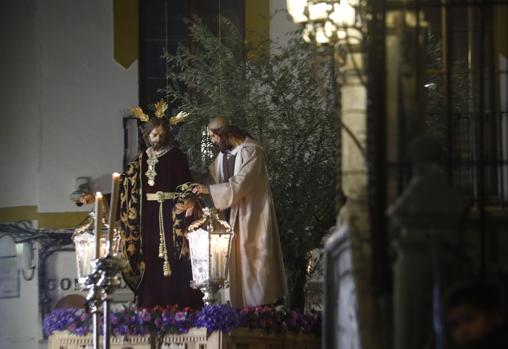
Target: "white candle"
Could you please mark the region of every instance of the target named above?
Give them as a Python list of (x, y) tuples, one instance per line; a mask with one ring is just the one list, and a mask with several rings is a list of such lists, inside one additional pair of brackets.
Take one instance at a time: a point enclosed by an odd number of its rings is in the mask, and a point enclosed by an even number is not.
[(97, 192), (95, 196), (95, 224), (94, 228), (95, 238), (95, 257), (96, 259), (100, 257), (100, 238), (101, 216), (101, 208), (102, 196), (101, 192)]
[(227, 254), (228, 242), (228, 237), (225, 235), (216, 235), (212, 237), (213, 245), (212, 268), (212, 276), (215, 278), (225, 278), (224, 272), (225, 270), (225, 259)]
[(222, 257), (222, 247), (219, 239), (219, 244), (217, 254), (217, 277), (219, 278), (221, 277)]
[(114, 222), (115, 222), (118, 210), (119, 189), (120, 181), (120, 174), (116, 172), (112, 174), (112, 187), (110, 204), (109, 221), (109, 226), (107, 242), (108, 248), (108, 255), (111, 251), (111, 246), (112, 246)]

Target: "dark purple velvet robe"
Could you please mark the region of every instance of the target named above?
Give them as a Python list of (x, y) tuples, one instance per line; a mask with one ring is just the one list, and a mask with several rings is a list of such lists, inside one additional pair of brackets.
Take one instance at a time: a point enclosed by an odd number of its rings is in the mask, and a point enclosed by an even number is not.
[(187, 159), (183, 152), (177, 148), (173, 148), (157, 159), (160, 161), (155, 165), (156, 176), (154, 186), (148, 186), (146, 173), (147, 169), (147, 153), (142, 153), (141, 170), (142, 195), (141, 213), (141, 252), (145, 265), (145, 269), (142, 280), (137, 292), (137, 302), (140, 307), (153, 307), (157, 305), (163, 306), (177, 304), (182, 307), (188, 306), (197, 309), (203, 305), (201, 291), (190, 288), (189, 284), (192, 277), (191, 264), (188, 256), (180, 256), (180, 252), (174, 245), (172, 212), (174, 204), (174, 200), (165, 200), (163, 204), (164, 226), (166, 243), (172, 275), (166, 278), (163, 274), (163, 259), (158, 257), (160, 239), (159, 216), (159, 202), (146, 200), (146, 194), (159, 191), (168, 192), (175, 192), (177, 186), (191, 180)]

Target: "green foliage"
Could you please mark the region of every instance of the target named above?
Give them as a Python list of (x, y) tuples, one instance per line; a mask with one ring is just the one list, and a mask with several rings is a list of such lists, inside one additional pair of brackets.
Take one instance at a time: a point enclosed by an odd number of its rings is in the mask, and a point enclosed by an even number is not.
[[(222, 37), (215, 36), (198, 18), (190, 23), (190, 46), (181, 45), (175, 55), (164, 55), (168, 65), (168, 87), (165, 92), (167, 101), (192, 114), (180, 131), (179, 141), (188, 153), (193, 169), (203, 171), (214, 156), (203, 133), (209, 120), (220, 115), (229, 117), (233, 124), (246, 129), (267, 148), (269, 172), (277, 214), (290, 289), (291, 303), (295, 306), (303, 306), (303, 294), (294, 295), (302, 291), (309, 251), (320, 245), (322, 237), (335, 222), (336, 132), (335, 120), (333, 70), (331, 58), (325, 60), (301, 40), (292, 39), (287, 46), (265, 45), (258, 47), (245, 47), (240, 31), (229, 20), (222, 18)], [(266, 54), (270, 48), (271, 54)]]
[[(190, 161), (196, 170), (204, 171), (212, 155), (210, 151), (204, 153), (202, 144), (207, 141), (203, 134), (210, 118), (219, 115), (232, 116), (241, 115), (245, 94), (245, 75), (244, 52), (242, 35), (234, 25), (226, 19), (222, 19), (227, 33), (222, 39), (212, 33), (199, 19), (195, 18), (189, 25), (191, 45), (180, 45), (175, 55), (164, 54), (168, 67), (167, 79), (168, 83), (165, 92), (167, 101), (171, 105), (176, 105), (192, 115), (182, 128), (179, 139), (189, 156)], [(242, 127), (241, 119), (232, 117), (232, 121)]]

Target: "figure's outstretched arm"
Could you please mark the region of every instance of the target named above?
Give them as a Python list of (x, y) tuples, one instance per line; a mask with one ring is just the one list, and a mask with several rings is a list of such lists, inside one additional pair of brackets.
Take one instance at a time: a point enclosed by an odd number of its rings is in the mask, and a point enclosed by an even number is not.
[(244, 150), (243, 159), (244, 160), (240, 168), (236, 174), (230, 178), (228, 182), (210, 185), (209, 190), (215, 207), (219, 209), (225, 209), (230, 207), (244, 197), (253, 190), (264, 170), (265, 166), (265, 156), (263, 151), (257, 147), (249, 147)]

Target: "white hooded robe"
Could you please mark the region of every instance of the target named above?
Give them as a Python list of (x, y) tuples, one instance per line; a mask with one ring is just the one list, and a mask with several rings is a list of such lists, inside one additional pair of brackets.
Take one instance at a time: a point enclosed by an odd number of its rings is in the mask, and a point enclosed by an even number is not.
[(248, 137), (244, 143), (236, 147), (231, 153), (236, 154), (233, 176), (226, 182), (224, 181), (223, 166), (223, 153), (219, 154), (210, 168), (210, 172), (216, 184), (210, 185), (210, 194), (217, 210), (231, 208), (230, 223), (234, 228), (235, 236), (232, 246), (229, 273), (229, 280), (230, 286), (229, 297), (234, 308), (273, 303), (287, 294), (287, 282), (284, 267), (275, 212), (266, 165), (266, 155), (264, 149)]

